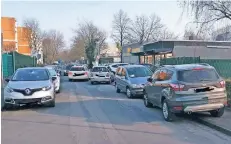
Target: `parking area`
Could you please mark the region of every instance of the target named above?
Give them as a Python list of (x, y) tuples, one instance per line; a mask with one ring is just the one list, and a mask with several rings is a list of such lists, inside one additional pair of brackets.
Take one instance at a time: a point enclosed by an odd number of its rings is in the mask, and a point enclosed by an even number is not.
[(2, 111), (2, 143), (6, 144), (19, 143), (29, 144), (54, 143), (59, 144), (63, 143), (72, 144), (139, 144), (143, 143), (148, 144), (158, 143), (169, 144), (187, 144), (191, 143), (198, 144), (215, 144), (219, 143), (226, 144), (230, 144), (231, 138), (219, 132), (197, 123), (191, 120), (190, 116), (178, 117), (176, 121), (171, 123), (164, 121), (160, 108), (146, 108), (144, 105), (142, 100), (138, 98), (132, 99), (128, 99), (124, 93), (116, 93), (116, 90), (113, 84), (99, 84), (93, 85), (88, 81), (82, 81), (70, 82), (67, 77), (61, 77), (61, 92), (56, 95), (56, 107), (52, 108), (38, 107), (40, 106), (30, 107), (22, 107), (17, 109)]

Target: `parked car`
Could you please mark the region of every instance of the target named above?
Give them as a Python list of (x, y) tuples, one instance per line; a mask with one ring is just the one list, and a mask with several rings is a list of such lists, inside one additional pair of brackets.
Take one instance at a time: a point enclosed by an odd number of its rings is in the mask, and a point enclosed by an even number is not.
[(4, 106), (6, 109), (11, 108), (14, 106), (19, 106), (22, 104), (39, 104), (46, 105), (52, 107), (56, 106), (55, 105), (55, 87), (53, 83), (56, 79), (56, 77), (50, 77), (49, 73), (47, 69), (42, 67), (31, 67), (29, 68), (22, 68), (18, 69), (12, 77), (11, 79), (6, 79), (4, 80), (8, 83), (7, 84), (4, 90)]
[(158, 107), (162, 108), (163, 117), (166, 121), (170, 121), (174, 120), (175, 113), (183, 113), (204, 112), (210, 112), (211, 115), (215, 117), (221, 117), (224, 113), (224, 108), (227, 103), (227, 96), (225, 86), (225, 82), (219, 75), (216, 71), (215, 68), (207, 64), (183, 64), (185, 65), (164, 66), (157, 69), (153, 75), (153, 76), (149, 78), (147, 83), (144, 89), (144, 103), (146, 107), (150, 107), (154, 105)]
[(89, 80), (90, 77), (90, 73), (88, 69), (84, 66), (72, 66), (70, 70), (69, 71), (68, 75), (69, 81), (76, 80)]
[(140, 65), (124, 65), (126, 66), (121, 66), (117, 68), (115, 78), (115, 84), (117, 93), (121, 92), (122, 91), (126, 92), (127, 97), (130, 98), (137, 96), (142, 96), (143, 94), (143, 89), (146, 82), (149, 77), (153, 74), (151, 70), (148, 68), (144, 66)]
[(60, 80), (61, 82), (60, 78), (60, 74), (56, 72), (53, 68), (49, 67), (47, 68), (51, 77), (56, 77), (56, 80), (54, 82), (55, 86), (55, 90), (58, 94), (60, 91)]
[(97, 82), (102, 83), (100, 82), (105, 82), (109, 84), (111, 83), (114, 76), (113, 76), (114, 74), (110, 72), (108, 68), (105, 66), (94, 66), (91, 71), (91, 76), (90, 81), (91, 79), (91, 84), (93, 84)]
[(64, 70), (64, 76), (68, 76), (69, 70), (70, 70), (72, 66), (75, 66), (72, 64), (70, 64), (66, 66)]
[(108, 67), (109, 70), (115, 74), (116, 73), (116, 69), (120, 66), (129, 65), (128, 63), (112, 63), (114, 64), (110, 64)]

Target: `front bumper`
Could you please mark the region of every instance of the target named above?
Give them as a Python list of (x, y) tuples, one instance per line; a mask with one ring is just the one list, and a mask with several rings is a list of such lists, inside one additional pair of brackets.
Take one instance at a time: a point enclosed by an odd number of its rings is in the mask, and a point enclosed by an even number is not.
[(4, 103), (7, 104), (15, 105), (26, 104), (34, 103), (39, 104), (45, 104), (49, 102), (54, 99), (54, 90), (50, 90), (48, 91), (40, 91), (36, 92), (31, 95), (27, 96), (24, 96), (23, 94), (16, 92), (9, 93), (5, 91), (4, 92)]
[(131, 91), (132, 94), (135, 95), (143, 95), (144, 93), (143, 92), (143, 88), (132, 88)]

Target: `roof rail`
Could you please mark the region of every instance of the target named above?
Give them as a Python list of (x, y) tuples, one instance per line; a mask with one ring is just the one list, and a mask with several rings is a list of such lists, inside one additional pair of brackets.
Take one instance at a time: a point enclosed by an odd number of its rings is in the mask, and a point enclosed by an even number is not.
[(200, 65), (207, 66), (211, 66), (207, 63), (199, 63)]

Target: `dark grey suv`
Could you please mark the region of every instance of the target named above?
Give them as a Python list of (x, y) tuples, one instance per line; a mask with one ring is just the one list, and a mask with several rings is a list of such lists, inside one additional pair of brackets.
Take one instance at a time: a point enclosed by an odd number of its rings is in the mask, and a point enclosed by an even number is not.
[(146, 107), (150, 107), (154, 105), (162, 108), (163, 116), (166, 121), (170, 121), (174, 119), (175, 113), (180, 113), (205, 112), (203, 111), (210, 112), (211, 116), (218, 117), (222, 116), (224, 112), (224, 108), (227, 103), (227, 95), (225, 87), (225, 81), (219, 76), (214, 67), (207, 64), (186, 64), (182, 65), (165, 66), (158, 68), (155, 72), (152, 77), (148, 78), (148, 82), (146, 84), (144, 88), (144, 103)]

